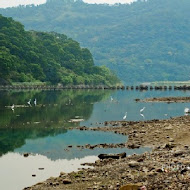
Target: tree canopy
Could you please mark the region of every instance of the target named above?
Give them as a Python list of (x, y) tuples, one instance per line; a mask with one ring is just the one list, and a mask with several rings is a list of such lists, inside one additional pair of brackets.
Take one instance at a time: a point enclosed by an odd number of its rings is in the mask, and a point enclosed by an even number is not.
[(78, 42), (75, 41), (63, 34), (59, 34), (54, 32), (49, 33), (32, 31), (25, 31), (23, 25), (18, 22), (16, 22), (11, 18), (7, 18), (0, 15), (0, 78), (10, 82), (33, 82), (37, 81), (48, 82), (54, 84), (61, 83), (65, 85), (91, 84), (96, 85), (101, 84), (112, 85), (120, 81), (117, 78), (109, 69), (104, 66), (100, 67), (94, 65), (94, 61), (90, 52), (87, 48), (81, 48)]
[(83, 47), (89, 48), (93, 55), (94, 59), (96, 65), (105, 65), (114, 70), (122, 80), (127, 83), (132, 82), (136, 82), (170, 80), (189, 80), (190, 66), (189, 67), (190, 53), (190, 13), (189, 9), (190, 5), (190, 0), (139, 0), (131, 4), (117, 4), (113, 6), (108, 5), (88, 4), (81, 1), (67, 0), (48, 0), (46, 4), (35, 6), (22, 6), (15, 8), (0, 9), (0, 12), (4, 15), (11, 16), (17, 20), (21, 21), (26, 27), (26, 29), (31, 29), (49, 31), (54, 31), (64, 33), (70, 37), (80, 42)]

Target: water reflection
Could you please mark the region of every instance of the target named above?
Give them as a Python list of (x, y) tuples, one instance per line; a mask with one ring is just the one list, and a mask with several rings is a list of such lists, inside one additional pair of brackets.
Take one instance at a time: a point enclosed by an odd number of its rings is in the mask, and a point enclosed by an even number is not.
[[(143, 92), (137, 91), (114, 91), (112, 94), (113, 101), (111, 103), (110, 98), (94, 104), (93, 112), (90, 118), (80, 123), (81, 127), (83, 125), (89, 126), (93, 125), (97, 125), (102, 126), (101, 123), (105, 121), (116, 120), (122, 120), (127, 111), (127, 115), (126, 120), (131, 121), (147, 120), (156, 119), (164, 119), (172, 117), (180, 116), (184, 115), (184, 108), (189, 107), (189, 103), (167, 103), (159, 102), (161, 103), (151, 102), (146, 103), (144, 102), (136, 102), (135, 99), (141, 99), (157, 97), (168, 97), (175, 96), (173, 97), (184, 96), (190, 96), (190, 91), (141, 91)], [(141, 115), (140, 111), (143, 107), (147, 108), (143, 111), (143, 115)]]
[[(29, 152), (37, 154), (41, 154), (46, 156), (52, 160), (63, 159), (81, 158), (88, 155), (97, 155), (103, 151), (106, 151), (102, 149), (98, 149), (91, 151), (87, 149), (80, 150), (82, 149), (77, 148), (77, 145), (85, 145), (90, 143), (92, 145), (104, 143), (122, 143), (127, 141), (127, 140), (126, 136), (120, 135), (114, 133), (108, 132), (91, 131), (87, 131), (71, 130), (73, 131), (68, 131), (65, 133), (59, 134), (55, 136), (49, 136), (42, 138), (34, 139), (30, 139), (26, 140), (26, 143), (22, 147), (15, 149), (15, 152), (23, 153), (25, 152)], [(72, 148), (67, 147), (72, 145)], [(107, 150), (108, 152), (111, 150)]]
[[(25, 92), (27, 91), (15, 92), (0, 92), (0, 119), (1, 123), (0, 128), (11, 127), (20, 127), (24, 125), (28, 125), (33, 126), (39, 124), (44, 127), (59, 125), (60, 126), (71, 126), (67, 121), (77, 116), (81, 117), (85, 120), (89, 118), (92, 112), (93, 108), (93, 104), (100, 101), (105, 98), (109, 96), (110, 92), (98, 91), (75, 91), (69, 90), (71, 91), (43, 91), (41, 92), (37, 91)], [(39, 101), (36, 107), (33, 103), (32, 106), (28, 106), (28, 100), (35, 100), (36, 99)], [(13, 103), (14, 105), (14, 114), (11, 109), (10, 107)]]
[(2, 155), (8, 152), (13, 151), (17, 148), (23, 146), (26, 142), (27, 139), (31, 139), (32, 140), (40, 138), (43, 138), (48, 136), (53, 137), (57, 135), (58, 134), (62, 134), (66, 133), (67, 130), (63, 128), (46, 128), (44, 129), (39, 127), (39, 128), (22, 127), (21, 129), (21, 127), (17, 129), (13, 128), (0, 128), (0, 155)]
[[(134, 99), (142, 99), (154, 97), (183, 96), (189, 96), (190, 92), (176, 91), (121, 91), (99, 90), (66, 90), (62, 91), (40, 91), (0, 92), (0, 165), (1, 183), (7, 186), (0, 186), (0, 189), (14, 189), (7, 185), (17, 184), (18, 188), (30, 185), (43, 180), (52, 175), (57, 176), (60, 171), (66, 171), (67, 164), (71, 170), (78, 169), (80, 160), (87, 157), (92, 161), (96, 159), (98, 154), (103, 153), (112, 153), (125, 152), (128, 154), (141, 153), (150, 149), (144, 148), (131, 150), (125, 149), (97, 149), (90, 150), (77, 148), (77, 145), (109, 143), (122, 143), (127, 141), (126, 137), (118, 134), (89, 131), (68, 130), (68, 127), (83, 126), (104, 126), (103, 121), (118, 120), (139, 120), (162, 119), (171, 117), (184, 115), (184, 108), (189, 107), (189, 103), (153, 103), (135, 102)], [(33, 153), (36, 156), (30, 156), (26, 159), (20, 155), (25, 152)], [(68, 122), (72, 119), (83, 119), (84, 121), (74, 123)], [(31, 178), (33, 172), (43, 177)], [(38, 171), (38, 167), (45, 167), (45, 172)], [(143, 113), (139, 111), (144, 107), (146, 107)], [(10, 107), (14, 104), (14, 110)], [(68, 148), (68, 145), (72, 145), (72, 148)], [(41, 165), (47, 161), (47, 165)], [(27, 103), (31, 98), (30, 105)], [(77, 160), (77, 165), (73, 160)], [(34, 104), (36, 98), (36, 106)], [(38, 158), (40, 161), (38, 166)], [(48, 176), (44, 175), (48, 172)], [(47, 171), (51, 171), (51, 174)], [(13, 180), (10, 182), (10, 178)], [(126, 117), (124, 118), (126, 112)]]
[[(184, 115), (184, 108), (189, 107), (189, 103), (153, 103), (135, 102), (134, 100), (138, 98), (142, 99), (154, 97), (183, 96), (190, 96), (190, 91), (145, 91), (141, 92), (137, 91), (121, 91), (99, 90), (66, 90), (64, 91), (26, 91), (0, 92), (0, 155), (7, 153), (9, 151), (13, 151), (17, 148), (20, 148), (30, 140), (32, 141), (40, 138), (51, 137), (55, 138), (59, 137), (59, 134), (63, 134), (67, 132), (67, 128), (71, 126), (85, 125), (86, 126), (103, 126), (103, 121), (118, 120), (122, 120), (126, 112), (127, 112), (126, 120), (139, 120), (162, 119), (168, 118), (176, 116)], [(71, 123), (69, 119), (83, 119), (85, 120), (77, 123)], [(4, 107), (15, 104), (14, 113), (11, 109), (11, 107)], [(26, 103), (31, 99), (32, 108)], [(147, 108), (141, 113), (140, 111), (143, 107)], [(35, 107), (33, 100), (36, 100), (37, 105)]]
[[(5, 155), (0, 159), (0, 169), (1, 167), (0, 173), (1, 181), (0, 185), (0, 189), (13, 190), (20, 190), (24, 188), (25, 187), (33, 185), (40, 181), (44, 181), (45, 180), (51, 176), (59, 176), (60, 172), (64, 171), (65, 172), (69, 172), (76, 171), (81, 167), (80, 163), (93, 162), (98, 159), (97, 158), (96, 156), (88, 156), (81, 159), (79, 159), (75, 158), (70, 160), (64, 159), (59, 159), (55, 161), (53, 161), (44, 156), (40, 155), (30, 155), (30, 156), (26, 158), (21, 155), (17, 153), (9, 153)], [(33, 178), (32, 175), (36, 175)]]
[[(42, 138), (48, 136), (55, 136), (58, 134), (62, 134), (66, 132), (66, 128), (72, 126), (78, 126), (80, 123), (70, 123), (69, 120), (75, 118), (82, 118), (86, 121), (91, 116), (93, 108), (93, 104), (109, 96), (110, 92), (98, 91), (74, 91), (70, 90), (71, 91), (34, 91), (26, 92), (28, 91), (12, 92), (1, 92), (0, 95), (1, 99), (0, 100), (0, 155), (1, 155), (9, 151), (14, 151), (14, 149), (20, 147), (26, 143), (25, 140), (28, 139), (33, 139)], [(28, 101), (29, 99), (38, 101), (36, 106), (28, 106)], [(11, 108), (6, 106), (14, 104), (15, 105), (14, 112), (12, 112)]]

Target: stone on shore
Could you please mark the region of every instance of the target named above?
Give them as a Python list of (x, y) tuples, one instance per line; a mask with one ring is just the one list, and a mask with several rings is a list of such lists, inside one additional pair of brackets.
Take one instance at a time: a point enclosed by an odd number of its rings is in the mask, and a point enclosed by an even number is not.
[(71, 180), (67, 179), (63, 179), (62, 183), (63, 181), (63, 184), (71, 184), (72, 183)]
[(110, 158), (114, 159), (125, 158), (126, 157), (126, 153), (124, 151), (123, 153), (117, 154), (101, 154), (97, 156), (101, 159), (106, 159)]

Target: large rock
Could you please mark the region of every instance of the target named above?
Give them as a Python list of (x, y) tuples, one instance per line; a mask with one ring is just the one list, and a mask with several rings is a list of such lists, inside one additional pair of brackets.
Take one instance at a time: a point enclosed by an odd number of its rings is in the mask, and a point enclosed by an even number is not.
[(97, 156), (101, 159), (106, 159), (110, 158), (114, 159), (125, 158), (126, 157), (126, 153), (124, 151), (123, 153), (117, 154), (101, 154)]
[(62, 183), (63, 181), (63, 184), (71, 184), (72, 183), (70, 179), (63, 179)]
[(182, 155), (186, 152), (182, 150), (178, 150), (176, 151), (175, 151), (173, 155), (174, 155), (175, 157), (180, 156)]

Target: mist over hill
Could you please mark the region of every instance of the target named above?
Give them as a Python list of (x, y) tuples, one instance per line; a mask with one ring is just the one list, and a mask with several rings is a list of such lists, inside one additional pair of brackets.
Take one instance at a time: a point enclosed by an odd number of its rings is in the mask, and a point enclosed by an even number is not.
[(105, 65), (116, 72), (120, 79), (126, 83), (169, 80), (172, 81), (189, 80), (190, 66), (190, 14), (189, 8), (190, 4), (190, 0), (156, 0), (138, 1), (131, 4), (119, 4), (112, 6), (104, 4), (87, 4), (81, 1), (65, 0), (48, 0), (46, 4), (35, 6), (30, 6), (4, 9), (0, 9), (0, 13), (6, 16), (10, 16), (24, 24), (26, 30), (53, 31), (63, 33), (80, 42), (81, 46), (89, 48), (92, 53), (96, 65)]

